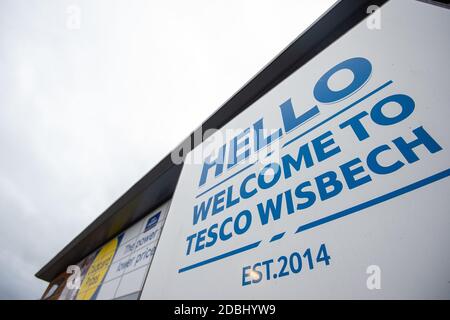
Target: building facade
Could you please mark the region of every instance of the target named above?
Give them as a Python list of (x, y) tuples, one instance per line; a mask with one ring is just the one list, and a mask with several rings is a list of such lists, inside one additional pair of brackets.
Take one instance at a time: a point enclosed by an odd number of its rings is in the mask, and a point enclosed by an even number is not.
[[(210, 117), (172, 152), (183, 156), (185, 162), (177, 164), (169, 154), (36, 274), (50, 283), (42, 299), (228, 299), (280, 298), (291, 299), (314, 298), (450, 298), (448, 283), (450, 257), (445, 247), (449, 240), (448, 198), (450, 166), (448, 117), (450, 100), (448, 63), (450, 18), (449, 5), (442, 2), (410, 0), (371, 1), (343, 1), (334, 5)], [(210, 129), (219, 129), (211, 135), (203, 135)], [(379, 290), (381, 274), (384, 286)]]

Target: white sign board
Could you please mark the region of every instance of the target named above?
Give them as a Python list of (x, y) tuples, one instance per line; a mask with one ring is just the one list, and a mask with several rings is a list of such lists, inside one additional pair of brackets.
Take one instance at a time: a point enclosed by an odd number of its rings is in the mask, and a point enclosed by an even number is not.
[[(62, 273), (52, 281), (44, 294), (44, 299), (81, 300), (138, 299), (146, 278), (167, 214), (170, 204), (170, 200), (151, 212), (142, 219), (108, 242), (75, 265), (68, 267), (67, 272)], [(80, 282), (75, 286), (75, 278)]]
[(340, 298), (450, 298), (450, 252), (447, 247), (450, 242), (450, 170), (449, 137), (450, 101), (449, 52), (450, 10), (417, 1), (390, 1), (381, 8), (380, 28), (369, 28), (367, 21), (363, 21), (245, 110), (190, 154), (193, 163), (184, 165), (153, 263), (142, 294), (142, 299), (267, 299)]
[(128, 296), (132, 294), (137, 294), (132, 299), (136, 299), (138, 293), (142, 290), (148, 271), (154, 255), (161, 231), (163, 227), (168, 209), (170, 205), (170, 201), (165, 203), (135, 224), (118, 237), (120, 241), (107, 273), (104, 278), (98, 293), (95, 299), (104, 300), (116, 299)]

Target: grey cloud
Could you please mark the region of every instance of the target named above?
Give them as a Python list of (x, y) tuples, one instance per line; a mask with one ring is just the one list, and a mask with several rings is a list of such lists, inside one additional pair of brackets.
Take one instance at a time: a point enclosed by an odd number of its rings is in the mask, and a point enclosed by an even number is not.
[[(0, 299), (38, 299), (47, 284), (35, 278), (33, 274), (175, 146), (317, 17), (331, 5), (333, 1), (266, 1), (174, 1), (154, 2), (139, 0), (131, 1), (1, 0), (0, 6)], [(80, 29), (72, 31), (66, 27), (69, 5), (76, 5), (82, 10)]]

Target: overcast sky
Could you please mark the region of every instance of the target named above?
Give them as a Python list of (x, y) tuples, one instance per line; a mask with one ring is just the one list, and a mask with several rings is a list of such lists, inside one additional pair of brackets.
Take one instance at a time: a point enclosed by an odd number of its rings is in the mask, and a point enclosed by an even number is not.
[(113, 0), (0, 0), (0, 299), (39, 298), (47, 284), (33, 276), (40, 268), (179, 143), (194, 129), (327, 9), (333, 4), (333, 0), (234, 1), (196, 0), (187, 1)]

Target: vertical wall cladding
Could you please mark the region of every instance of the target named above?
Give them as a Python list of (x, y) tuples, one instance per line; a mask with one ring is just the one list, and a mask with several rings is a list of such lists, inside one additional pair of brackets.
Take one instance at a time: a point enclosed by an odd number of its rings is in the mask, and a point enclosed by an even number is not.
[(48, 300), (98, 300), (121, 299), (137, 299), (143, 287), (166, 217), (170, 204), (169, 200), (135, 224), (114, 238), (78, 263), (75, 267), (76, 272), (70, 271), (62, 273), (50, 283), (42, 298)]

